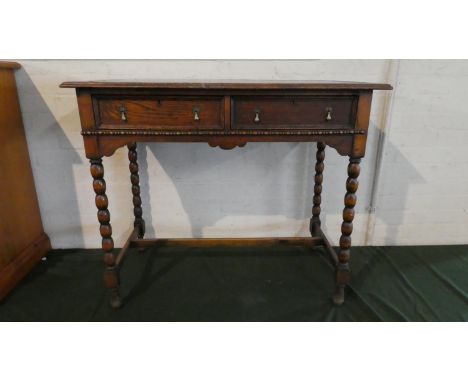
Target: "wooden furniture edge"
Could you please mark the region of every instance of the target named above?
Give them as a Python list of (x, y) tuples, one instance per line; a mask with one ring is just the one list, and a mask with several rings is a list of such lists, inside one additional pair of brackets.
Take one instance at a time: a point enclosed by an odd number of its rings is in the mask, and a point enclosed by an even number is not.
[(333, 260), (333, 265), (336, 267), (339, 261), (338, 260), (338, 256), (335, 250), (334, 250), (325, 234), (322, 230), (321, 227), (317, 227), (319, 236), (322, 240), (322, 244), (324, 248), (331, 258), (332, 262)]
[(134, 227), (123, 247), (121, 249), (116, 258), (116, 266), (122, 265), (124, 259), (126, 254), (127, 250), (131, 247), (132, 241), (136, 240), (138, 235), (138, 227)]
[(204, 247), (220, 247), (267, 246), (284, 245), (307, 246), (311, 246), (320, 245), (322, 242), (322, 238), (316, 237), (260, 237), (256, 238), (171, 238), (149, 239), (136, 239), (131, 241), (131, 247)]
[(116, 257), (116, 266), (122, 266), (126, 255), (130, 248), (147, 248), (176, 247), (195, 247), (199, 248), (216, 247), (254, 247), (277, 246), (283, 245), (313, 247), (321, 245), (325, 246), (333, 261), (337, 264), (337, 255), (330, 245), (324, 233), (320, 229), (320, 235), (311, 237), (310, 236), (302, 237), (263, 237), (241, 238), (170, 238), (148, 239), (142, 239), (138, 238), (138, 227), (134, 227), (125, 243)]
[(50, 240), (47, 234), (43, 233), (34, 240), (11, 262), (3, 269), (0, 272), (0, 301), (24, 278), (35, 264), (51, 250)]
[(209, 81), (184, 82), (176, 81), (162, 80), (160, 81), (139, 82), (131, 81), (67, 81), (60, 84), (60, 88), (75, 88), (92, 89), (96, 88), (107, 89), (181, 89), (204, 90), (216, 89), (233, 90), (392, 90), (393, 88), (390, 84), (382, 83), (350, 82), (301, 81), (293, 82), (289, 81), (283, 82), (279, 80), (270, 82), (260, 81), (243, 81), (221, 82)]
[(0, 61), (0, 69), (10, 69), (14, 70), (19, 69), (21, 68), (21, 64), (17, 63), (18, 62), (8, 61)]

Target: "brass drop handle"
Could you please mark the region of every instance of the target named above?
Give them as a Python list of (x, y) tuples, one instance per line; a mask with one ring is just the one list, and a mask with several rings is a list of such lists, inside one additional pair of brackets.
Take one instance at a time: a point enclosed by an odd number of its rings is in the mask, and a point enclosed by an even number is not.
[(196, 107), (194, 108), (193, 109), (194, 119), (195, 121), (199, 121), (200, 119), (200, 109)]
[(127, 108), (123, 106), (121, 106), (119, 110), (120, 114), (120, 117), (122, 121), (126, 122), (127, 120)]
[(332, 110), (332, 108), (330, 107), (326, 109), (327, 114), (326, 115), (326, 121), (328, 121), (332, 120), (332, 114), (331, 116)]
[(255, 109), (254, 111), (255, 115), (254, 120), (255, 123), (259, 123), (260, 121), (260, 111), (259, 109)]

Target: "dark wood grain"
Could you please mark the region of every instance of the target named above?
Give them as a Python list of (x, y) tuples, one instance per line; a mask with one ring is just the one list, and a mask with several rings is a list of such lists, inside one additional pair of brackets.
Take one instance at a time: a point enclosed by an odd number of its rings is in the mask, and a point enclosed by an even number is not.
[(317, 142), (316, 163), (315, 167), (314, 188), (314, 192), (312, 212), (312, 217), (310, 220), (310, 231), (313, 236), (318, 236), (321, 225), (320, 215), (321, 211), (321, 198), (323, 178), (324, 165), (325, 153), (325, 149), (326, 145), (322, 142)]
[(173, 80), (165, 80), (157, 81), (153, 80), (143, 81), (113, 80), (111, 81), (75, 81), (63, 82), (59, 87), (66, 88), (82, 88), (135, 89), (141, 88), (158, 89), (195, 89), (250, 90), (266, 89), (279, 90), (295, 89), (298, 90), (328, 90), (332, 89), (339, 90), (391, 90), (392, 86), (388, 84), (380, 83), (350, 82), (342, 81), (308, 81), (302, 80), (296, 81), (240, 80), (201, 80), (192, 82)]
[(155, 246), (160, 247), (234, 247), (256, 247), (281, 245), (312, 246), (322, 244), (322, 239), (319, 237), (279, 237), (275, 238), (185, 238), (177, 239), (173, 238), (169, 239), (131, 239), (131, 245), (135, 247), (151, 247)]
[[(179, 97), (149, 97), (144, 99), (120, 97), (122, 98), (100, 98), (96, 100), (99, 113), (97, 116), (98, 120), (98, 127), (103, 128), (130, 128), (146, 126), (159, 129), (222, 129), (224, 124), (223, 115), (224, 102), (223, 98)], [(197, 117), (194, 116), (196, 111)]]
[[(355, 125), (355, 129), (360, 130), (368, 130), (369, 125), (371, 108), (372, 98), (373, 95), (371, 91), (362, 91), (359, 98), (357, 112)], [(352, 152), (347, 154), (350, 156), (356, 158), (360, 158), (364, 157), (365, 153), (367, 138), (367, 134), (359, 137), (357, 136), (353, 136)]]
[[(177, 142), (206, 142), (211, 146), (226, 149), (245, 146), (246, 142), (306, 142), (321, 141), (334, 148), (342, 155), (363, 156), (367, 137), (368, 121), (372, 91), (341, 89), (338, 83), (334, 88), (290, 91), (264, 88), (238, 91), (234, 94), (221, 88), (205, 89), (178, 88), (173, 90), (177, 95), (166, 89), (162, 94), (155, 94), (157, 89), (139, 88), (124, 89), (118, 88), (77, 88), (77, 93), (87, 158), (93, 159), (111, 155), (120, 147), (136, 141)], [(260, 104), (260, 123), (255, 123), (253, 111)], [(199, 110), (198, 121), (194, 115), (194, 107)], [(330, 110), (330, 119), (326, 117)], [(122, 119), (122, 109), (125, 114)]]
[(0, 162), (0, 175), (2, 183), (0, 187), (0, 299), (7, 295), (14, 287), (50, 249), (50, 242), (43, 228), (32, 171), (26, 138), (23, 125), (14, 72), (21, 65), (11, 62), (0, 62), (0, 143), (2, 147), (2, 158)]
[(334, 296), (334, 300), (335, 304), (340, 305), (344, 302), (344, 289), (349, 282), (350, 274), (350, 270), (349, 263), (351, 247), (351, 236), (353, 229), (353, 222), (355, 214), (354, 208), (357, 202), (356, 193), (359, 184), (358, 179), (360, 172), (360, 158), (350, 158), (350, 162), (348, 166), (348, 178), (346, 182), (346, 193), (344, 199), (345, 208), (343, 210), (343, 222), (341, 228), (342, 234), (339, 241), (340, 249), (338, 256), (338, 260), (336, 276), (336, 288)]
[(306, 97), (302, 96), (272, 97), (260, 97), (235, 97), (233, 101), (233, 127), (237, 129), (265, 129), (312, 128), (335, 129), (352, 128), (354, 124), (357, 102), (357, 97), (345, 96), (318, 96)]
[[(140, 132), (136, 130), (134, 135), (124, 135), (122, 131), (109, 131), (110, 135), (89, 135), (91, 136), (84, 135), (86, 156), (90, 158), (113, 155), (117, 149), (135, 141), (144, 142), (202, 142), (207, 143), (212, 147), (243, 147), (249, 142), (312, 142), (320, 140), (336, 150), (341, 155), (349, 155), (353, 148), (353, 139), (352, 132), (342, 135), (307, 135), (299, 131), (295, 134), (286, 133), (282, 134), (274, 134), (270, 131), (266, 132), (261, 131), (257, 132), (263, 134), (236, 134), (231, 135), (225, 134), (215, 135), (211, 135), (203, 131), (196, 135), (185, 135), (183, 131), (175, 131), (170, 134), (163, 134), (159, 136), (160, 131), (156, 132), (158, 135), (153, 135), (154, 132), (150, 131)], [(96, 132), (89, 132), (92, 134)]]
[(95, 203), (98, 210), (97, 216), (100, 224), (100, 232), (102, 239), (102, 249), (104, 253), (104, 261), (105, 265), (104, 280), (105, 284), (109, 291), (110, 297), (110, 303), (113, 308), (119, 308), (121, 305), (121, 299), (119, 291), (120, 280), (119, 279), (119, 269), (116, 263), (116, 257), (113, 252), (114, 246), (112, 235), (112, 227), (110, 223), (110, 213), (108, 209), (108, 199), (106, 193), (106, 183), (104, 179), (104, 168), (101, 159), (94, 159), (90, 161), (90, 171), (93, 178), (93, 187), (95, 194)]
[(128, 153), (130, 176), (132, 187), (131, 186), (133, 197), (132, 199), (134, 208), (134, 227), (138, 228), (138, 238), (143, 238), (145, 234), (145, 222), (143, 218), (142, 202), (140, 194), (139, 175), (139, 169), (137, 161), (137, 145), (134, 141), (128, 145)]

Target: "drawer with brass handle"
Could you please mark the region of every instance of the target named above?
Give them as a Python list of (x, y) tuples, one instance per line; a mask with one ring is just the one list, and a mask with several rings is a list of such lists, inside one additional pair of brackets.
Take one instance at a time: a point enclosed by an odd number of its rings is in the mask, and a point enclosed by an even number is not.
[(357, 97), (351, 96), (342, 96), (326, 97), (322, 96), (288, 97), (281, 96), (275, 97), (233, 97), (232, 106), (232, 128), (237, 129), (277, 129), (296, 128), (309, 129), (334, 128), (341, 129), (354, 127), (357, 107)]
[(176, 129), (222, 129), (224, 125), (224, 118), (223, 99), (219, 97), (170, 97), (149, 97), (141, 98), (131, 97), (113, 98), (99, 97), (94, 99), (96, 122), (97, 128), (146, 128), (167, 130)]

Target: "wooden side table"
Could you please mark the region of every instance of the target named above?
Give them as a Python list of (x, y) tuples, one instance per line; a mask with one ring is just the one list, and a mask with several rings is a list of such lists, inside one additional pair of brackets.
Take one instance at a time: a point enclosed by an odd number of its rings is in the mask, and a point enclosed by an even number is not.
[[(288, 244), (312, 246), (323, 245), (336, 266), (336, 285), (332, 300), (337, 304), (344, 303), (344, 291), (350, 276), (349, 258), (360, 163), (365, 151), (373, 90), (392, 90), (391, 85), (350, 82), (323, 82), (311, 81), (289, 82), (170, 82), (103, 82), (64, 82), (60, 87), (76, 89), (86, 155), (90, 160), (105, 264), (105, 283), (110, 292), (111, 307), (118, 308), (122, 303), (119, 291), (119, 270), (129, 247), (166, 246), (226, 246)], [(210, 146), (230, 149), (251, 142), (317, 142), (314, 195), (310, 227), (311, 237), (220, 239), (144, 239), (145, 231), (140, 193), (136, 146), (141, 142), (207, 142)], [(113, 252), (114, 248), (102, 158), (113, 154), (115, 150), (127, 144), (134, 208), (134, 229), (124, 246), (116, 256)], [(320, 211), (325, 149), (327, 144), (349, 159), (339, 253), (335, 252), (321, 229)]]

